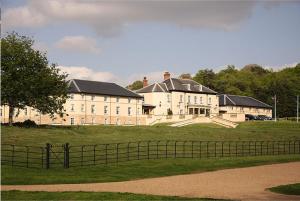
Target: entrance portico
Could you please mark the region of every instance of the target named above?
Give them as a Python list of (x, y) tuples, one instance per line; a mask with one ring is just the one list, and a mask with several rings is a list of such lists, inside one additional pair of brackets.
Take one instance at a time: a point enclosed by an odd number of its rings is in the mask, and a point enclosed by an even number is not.
[(209, 106), (197, 105), (189, 105), (188, 104), (187, 109), (189, 115), (209, 116), (210, 114), (210, 108)]

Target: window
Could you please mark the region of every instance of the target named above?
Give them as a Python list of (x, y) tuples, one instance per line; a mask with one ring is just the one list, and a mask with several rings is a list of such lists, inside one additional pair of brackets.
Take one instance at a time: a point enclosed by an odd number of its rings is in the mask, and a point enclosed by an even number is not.
[(108, 106), (104, 106), (104, 114), (108, 114)]
[(208, 99), (208, 103), (210, 106), (211, 102), (211, 97), (209, 97)]
[(71, 104), (71, 112), (74, 112), (74, 104)]
[(91, 105), (91, 112), (93, 115), (96, 111), (95, 110), (95, 105)]
[(191, 99), (190, 101), (191, 97), (189, 95), (188, 98), (188, 103), (190, 103)]
[(84, 104), (81, 104), (81, 112), (84, 112)]
[(71, 118), (70, 120), (70, 124), (73, 125), (75, 124), (74, 118)]
[(93, 94), (91, 97), (91, 100), (94, 100), (95, 98), (95, 96)]
[[(27, 115), (27, 108), (25, 108), (24, 111), (24, 115)], [(2, 115), (1, 114), (1, 116), (2, 116)]]
[(131, 101), (131, 98), (128, 98), (128, 103), (132, 102)]
[(71, 94), (70, 96), (70, 100), (71, 98), (73, 100), (74, 98), (74, 94)]
[(104, 96), (104, 100), (106, 103), (107, 100), (107, 96)]
[(107, 118), (105, 118), (104, 123), (105, 125), (109, 123), (108, 122)]
[(202, 97), (200, 97), (200, 104), (204, 104), (202, 102)]
[(119, 97), (116, 97), (116, 102), (119, 102)]
[(131, 107), (128, 107), (128, 114), (130, 117), (131, 113)]
[(120, 111), (120, 107), (118, 105), (116, 108), (116, 114), (119, 115)]
[(183, 114), (183, 110), (181, 108), (180, 110), (180, 114)]
[(180, 95), (180, 103), (184, 102), (183, 101), (183, 95)]
[(194, 104), (197, 104), (197, 96), (194, 96)]
[(2, 109), (0, 109), (0, 116), (2, 116)]
[(171, 102), (170, 99), (170, 95), (168, 93), (167, 98), (167, 102)]
[(84, 94), (81, 94), (82, 101), (84, 98)]

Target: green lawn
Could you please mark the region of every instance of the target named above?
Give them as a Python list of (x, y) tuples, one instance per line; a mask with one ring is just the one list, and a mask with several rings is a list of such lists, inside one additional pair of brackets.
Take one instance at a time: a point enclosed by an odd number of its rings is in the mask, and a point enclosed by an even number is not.
[(285, 185), (274, 187), (269, 189), (270, 191), (282, 194), (291, 195), (300, 195), (300, 183), (296, 183), (296, 184)]
[(300, 123), (298, 124), (294, 122), (283, 121), (281, 122), (246, 122), (242, 123), (236, 128), (225, 128), (211, 124), (199, 124), (176, 128), (168, 126), (164, 124), (155, 126), (137, 126), (133, 127), (117, 126), (93, 126), (55, 127), (35, 128), (25, 129), (27, 128), (6, 127), (2, 127), (2, 133), (1, 138), (3, 143), (23, 145), (40, 145), (44, 146), (47, 142), (56, 144), (69, 142), (71, 145), (94, 144), (100, 144), (104, 143), (152, 140), (207, 140), (259, 140), (287, 140), (300, 139)]
[(18, 201), (25, 200), (82, 200), (102, 200), (109, 201), (107, 200), (122, 201), (129, 201), (133, 200), (146, 201), (151, 200), (160, 201), (158, 200), (165, 201), (169, 200), (172, 201), (182, 200), (201, 201), (210, 201), (216, 199), (198, 198), (190, 198), (170, 196), (161, 196), (147, 195), (127, 193), (118, 193), (100, 192), (102, 193), (94, 192), (33, 192), (13, 191), (2, 191), (2, 200), (13, 200), (11, 201), (20, 200)]
[(300, 161), (300, 155), (282, 155), (280, 156), (264, 156), (248, 157), (209, 159), (166, 159), (134, 161), (111, 165), (93, 166), (82, 168), (58, 169), (32, 169), (4, 166), (2, 168), (2, 184), (40, 184), (63, 183), (80, 183), (103, 182), (123, 181), (143, 178), (147, 178), (173, 175), (194, 173), (224, 169), (232, 168), (253, 166), (266, 164), (279, 163), (294, 161)]
[[(240, 124), (236, 129), (229, 129), (209, 124), (201, 124), (178, 128), (170, 127), (166, 125), (132, 127), (110, 126), (92, 126), (70, 127), (47, 127), (31, 129), (11, 127), (2, 127), (2, 143), (25, 145), (37, 145), (44, 146), (47, 142), (55, 144), (68, 142), (73, 145), (111, 143), (112, 142), (123, 142), (143, 140), (212, 140), (228, 140), (291, 140), (300, 139), (300, 124), (285, 121), (287, 122), (247, 122)], [(146, 178), (209, 171), (228, 168), (243, 167), (266, 164), (294, 161), (300, 161), (300, 155), (279, 155), (277, 156), (237, 157), (231, 158), (181, 159), (166, 159), (134, 161), (111, 165), (101, 165), (82, 168), (58, 169), (31, 169), (3, 166), (1, 171), (2, 177), (2, 184), (21, 184), (66, 183), (80, 183), (99, 182), (122, 181), (142, 178)]]

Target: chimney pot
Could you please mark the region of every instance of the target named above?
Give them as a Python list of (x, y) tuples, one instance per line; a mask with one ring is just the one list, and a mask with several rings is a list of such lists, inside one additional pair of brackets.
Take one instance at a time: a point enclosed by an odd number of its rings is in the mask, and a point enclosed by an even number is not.
[(170, 73), (166, 71), (165, 73), (164, 71), (164, 80), (170, 79)]
[(149, 86), (148, 85), (148, 81), (146, 77), (144, 77), (143, 82), (143, 87)]

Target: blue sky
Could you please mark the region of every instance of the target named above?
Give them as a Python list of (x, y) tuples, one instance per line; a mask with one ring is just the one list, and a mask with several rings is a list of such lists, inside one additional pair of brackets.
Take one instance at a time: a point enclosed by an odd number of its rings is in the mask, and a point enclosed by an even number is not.
[(4, 0), (2, 5), (3, 11), (2, 20), (3, 32), (14, 30), (25, 35), (33, 36), (36, 41), (36, 48), (47, 51), (50, 62), (57, 63), (61, 69), (69, 73), (70, 77), (115, 82), (125, 85), (146, 75), (151, 82), (162, 80), (162, 71), (170, 71), (174, 76), (183, 73), (195, 73), (200, 69), (211, 68), (217, 71), (230, 63), (240, 68), (249, 63), (255, 63), (276, 69), (281, 68), (286, 65), (292, 65), (300, 61), (300, 1), (288, 2), (258, 2), (252, 1), (204, 2), (194, 1), (176, 2), (172, 1), (164, 2), (125, 2), (121, 3), (110, 1), (60, 1), (50, 0), (12, 1)]

